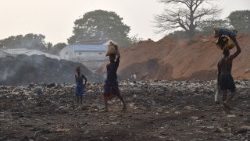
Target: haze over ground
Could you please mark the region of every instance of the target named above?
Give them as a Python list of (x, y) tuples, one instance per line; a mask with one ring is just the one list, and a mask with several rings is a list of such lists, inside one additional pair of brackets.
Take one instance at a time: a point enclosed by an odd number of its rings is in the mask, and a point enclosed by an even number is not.
[[(14, 35), (31, 33), (42, 34), (46, 36), (46, 40), (53, 43), (62, 42), (66, 42), (68, 37), (72, 35), (73, 24), (76, 19), (81, 17), (85, 13), (93, 10), (100, 9), (111, 11), (115, 11), (119, 15), (124, 18), (123, 22), (131, 27), (130, 35), (136, 35), (136, 34), (140, 37), (145, 39), (149, 38), (157, 40), (163, 37), (165, 35), (154, 34), (154, 16), (161, 13), (164, 9), (164, 5), (157, 0), (118, 0), (73, 0), (75, 1), (67, 0), (21, 0), (23, 1), (15, 0), (0, 0), (1, 5), (0, 8), (0, 39), (6, 38), (9, 36)], [(231, 11), (240, 10), (250, 9), (250, 0), (220, 0), (218, 6), (223, 9), (223, 11), (220, 17), (224, 18), (229, 15)]]

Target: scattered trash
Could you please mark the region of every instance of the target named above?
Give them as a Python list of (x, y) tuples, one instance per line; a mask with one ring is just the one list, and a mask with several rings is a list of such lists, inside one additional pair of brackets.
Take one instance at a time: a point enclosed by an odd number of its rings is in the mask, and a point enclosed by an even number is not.
[(164, 140), (168, 139), (179, 140), (193, 140), (195, 135), (195, 140), (224, 140), (225, 138), (229, 140), (240, 140), (247, 139), (249, 131), (249, 113), (247, 110), (250, 105), (249, 101), (250, 96), (249, 81), (236, 81), (237, 91), (240, 97), (234, 102), (238, 102), (232, 109), (231, 114), (227, 115), (223, 112), (222, 105), (214, 104), (214, 93), (216, 81), (169, 81), (139, 81), (135, 82), (125, 81), (120, 82), (121, 93), (124, 97), (127, 104), (127, 112), (122, 112), (122, 105), (119, 100), (115, 99), (111, 101), (109, 112), (105, 112), (102, 94), (103, 84), (99, 83), (88, 83), (87, 88), (86, 95), (84, 96), (82, 105), (75, 103), (74, 89), (74, 85), (53, 83), (45, 84), (40, 84), (32, 83), (28, 85), (20, 86), (0, 86), (0, 133), (1, 135), (0, 140), (74, 140), (99, 140), (100, 138), (104, 140), (139, 140), (143, 139), (158, 140)]

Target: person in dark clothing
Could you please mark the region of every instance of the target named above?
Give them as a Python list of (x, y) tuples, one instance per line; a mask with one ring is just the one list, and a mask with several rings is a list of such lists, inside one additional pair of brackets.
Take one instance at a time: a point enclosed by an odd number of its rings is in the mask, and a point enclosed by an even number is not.
[[(231, 38), (234, 42), (236, 46), (237, 51), (231, 55), (229, 49), (226, 47), (224, 47), (223, 52), (223, 56), (218, 63), (218, 83), (219, 87), (223, 94), (223, 104), (225, 108), (230, 109), (229, 103), (232, 98), (234, 97), (236, 90), (236, 89), (235, 85), (234, 80), (231, 73), (232, 69), (233, 60), (241, 53), (241, 49), (236, 39), (237, 38), (232, 37)], [(232, 92), (231, 93), (231, 95), (228, 95), (228, 91)]]
[[(76, 84), (75, 93), (76, 97), (76, 101), (79, 105), (79, 103), (82, 104), (82, 98), (84, 94), (84, 90), (87, 82), (87, 78), (82, 74), (81, 73), (80, 67), (77, 67), (76, 69), (75, 80)], [(83, 79), (85, 80), (84, 85), (83, 83)]]
[(110, 100), (115, 96), (116, 96), (120, 99), (123, 104), (123, 110), (126, 110), (126, 105), (124, 101), (122, 95), (121, 97), (120, 91), (118, 86), (117, 75), (117, 70), (119, 66), (120, 60), (120, 55), (117, 47), (117, 54), (115, 55), (116, 54), (109, 55), (109, 59), (110, 63), (106, 65), (107, 73), (107, 79), (105, 81), (104, 90), (104, 94), (105, 110), (108, 111), (108, 100)]

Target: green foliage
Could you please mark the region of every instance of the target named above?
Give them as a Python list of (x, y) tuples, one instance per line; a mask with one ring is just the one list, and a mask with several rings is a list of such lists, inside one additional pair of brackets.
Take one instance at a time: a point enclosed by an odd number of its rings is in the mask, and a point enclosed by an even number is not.
[(230, 28), (230, 23), (226, 20), (218, 19), (220, 20), (210, 20), (202, 21), (199, 25), (200, 30), (201, 34), (206, 35), (210, 35), (214, 33), (214, 28), (217, 27)]
[(71, 44), (75, 44), (86, 41), (102, 41), (113, 40), (119, 44), (119, 45), (126, 46), (130, 43), (130, 38), (129, 40), (128, 34), (130, 30), (130, 27), (126, 25), (122, 22), (123, 19), (114, 12), (112, 12), (101, 10), (95, 10), (84, 14), (82, 18), (78, 19), (74, 22), (75, 25), (73, 31), (73, 36), (72, 36), (68, 39), (68, 43)]
[(58, 55), (61, 50), (68, 45), (65, 43), (58, 43), (54, 45), (49, 51), (49, 53)]
[(34, 34), (30, 33), (30, 34), (23, 35), (11, 36), (5, 39), (0, 40), (0, 47), (3, 48), (14, 48), (12, 49), (19, 48), (36, 49), (39, 50), (46, 50), (46, 44), (44, 40), (45, 38), (45, 36), (40, 34)]
[(47, 51), (48, 50), (50, 50), (53, 46), (54, 45), (50, 42), (46, 44)]
[(229, 18), (231, 26), (232, 24), (234, 28), (240, 32), (245, 33), (250, 33), (250, 10), (244, 10), (242, 11), (235, 11), (230, 14), (228, 18)]
[(187, 32), (182, 30), (177, 30), (179, 31), (175, 31), (169, 34), (168, 36), (173, 38), (178, 39), (188, 38), (189, 34), (188, 36)]

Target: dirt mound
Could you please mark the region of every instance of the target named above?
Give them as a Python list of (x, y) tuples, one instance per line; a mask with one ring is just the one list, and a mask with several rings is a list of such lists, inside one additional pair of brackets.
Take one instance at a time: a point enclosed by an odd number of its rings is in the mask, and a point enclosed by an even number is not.
[[(121, 49), (121, 62), (118, 71), (119, 76), (124, 79), (131, 78), (131, 76), (136, 75), (136, 78), (140, 80), (142, 79), (145, 80), (151, 79), (156, 80), (168, 79), (169, 80), (191, 80), (189, 79), (208, 80), (215, 79), (216, 75), (217, 63), (221, 56), (222, 52), (216, 47), (215, 42), (215, 38), (211, 37), (196, 37), (193, 41), (183, 40), (177, 40), (167, 37), (166, 37), (156, 43), (150, 40), (146, 41), (142, 41), (130, 48)], [(242, 48), (242, 52), (239, 57), (235, 59), (233, 67), (233, 74), (236, 79), (250, 79), (250, 39), (250, 35), (241, 35), (237, 37)], [(104, 67), (97, 72), (103, 72), (105, 71)], [(236, 50), (234, 48), (232, 52)]]
[(23, 55), (20, 55), (16, 56), (8, 56), (0, 59), (0, 84), (8, 85), (12, 84), (13, 85), (23, 84), (21, 85), (32, 83), (74, 83), (74, 79), (75, 69), (77, 66), (81, 66), (82, 70), (82, 71), (87, 77), (90, 81), (98, 81), (98, 79), (102, 78), (95, 75), (84, 66), (81, 64), (63, 60), (59, 60), (50, 58), (40, 55), (35, 55), (29, 56)]

